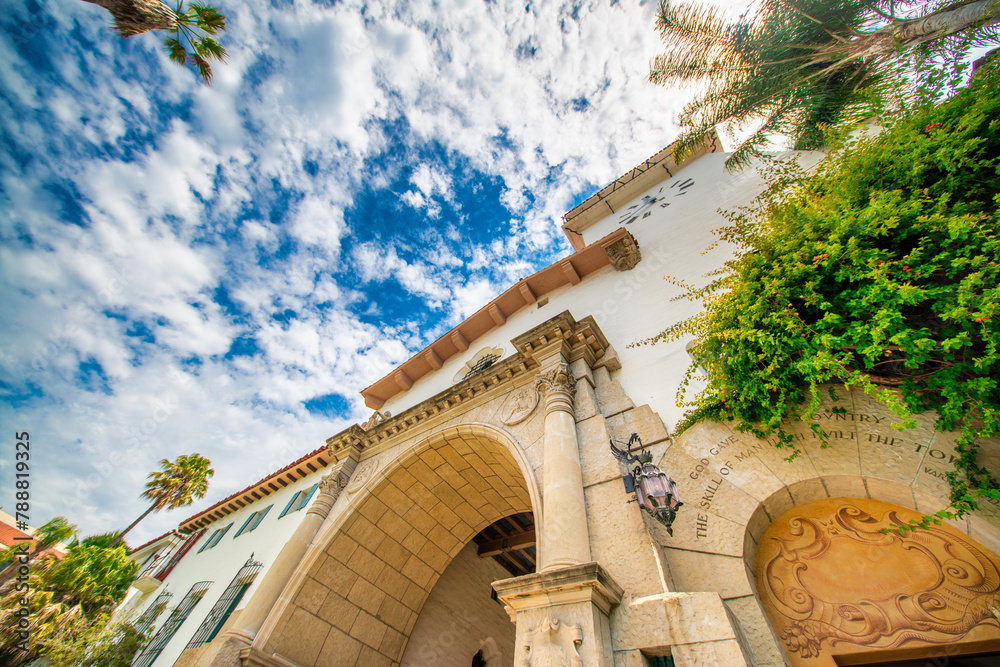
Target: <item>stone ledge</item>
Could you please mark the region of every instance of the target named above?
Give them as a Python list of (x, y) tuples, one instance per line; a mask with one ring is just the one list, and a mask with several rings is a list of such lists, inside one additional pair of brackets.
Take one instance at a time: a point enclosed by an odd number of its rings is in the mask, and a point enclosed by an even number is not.
[(253, 648), (247, 647), (240, 651), (240, 658), (242, 663), (242, 667), (302, 667), (301, 665), (276, 655), (269, 656), (262, 652)]
[(660, 647), (668, 647), (736, 639), (736, 634), (732, 626), (721, 596), (714, 592), (669, 592), (633, 599), (630, 604), (619, 606), (612, 619), (614, 651)]
[(590, 562), (499, 581), (492, 584), (500, 600), (513, 612), (587, 601), (591, 601), (607, 615), (621, 601), (623, 590), (597, 562)]

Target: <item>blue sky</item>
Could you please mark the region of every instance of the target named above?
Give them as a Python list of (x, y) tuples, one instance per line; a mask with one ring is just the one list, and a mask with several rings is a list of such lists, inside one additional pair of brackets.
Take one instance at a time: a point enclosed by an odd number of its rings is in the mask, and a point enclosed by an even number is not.
[(134, 545), (176, 526), (178, 521), (324, 443), (325, 438), (369, 416), (358, 392), (520, 278), (571, 252), (559, 226), (561, 213), (671, 141), (685, 96), (647, 83), (648, 61), (657, 53), (653, 2), (451, 2), (223, 3), (230, 27), (223, 40), (232, 57), (209, 88), (166, 59), (156, 35), (118, 39), (103, 8), (76, 0), (5, 0), (0, 15), (0, 274), (4, 283), (0, 310), (0, 414), (4, 428), (0, 504), (12, 512), (14, 431), (31, 432), (32, 523), (64, 514), (87, 534), (121, 528), (144, 509), (138, 494), (159, 460), (197, 451), (212, 458), (216, 472), (207, 497), (192, 507), (150, 516), (129, 537)]

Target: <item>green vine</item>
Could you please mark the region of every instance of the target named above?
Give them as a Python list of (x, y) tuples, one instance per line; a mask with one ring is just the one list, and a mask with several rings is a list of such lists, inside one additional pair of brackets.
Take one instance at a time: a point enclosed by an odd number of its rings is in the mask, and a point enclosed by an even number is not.
[[(740, 430), (762, 437), (774, 435), (792, 459), (800, 452), (782, 422), (805, 420), (822, 439), (824, 430), (813, 421), (821, 401), (821, 384), (857, 388), (884, 404), (900, 418), (897, 428), (915, 427), (914, 414), (936, 410), (938, 430), (957, 432), (955, 470), (947, 474), (955, 516), (977, 508), (977, 497), (1000, 498), (1000, 483), (979, 463), (981, 441), (998, 434), (1000, 397), (1000, 243), (997, 214), (1000, 181), (1000, 77), (991, 66), (969, 86), (941, 103), (928, 102), (888, 122), (882, 134), (841, 142), (811, 175), (793, 162), (769, 161), (764, 168), (769, 188), (749, 207), (727, 214), (728, 225), (716, 231), (721, 239), (735, 244), (738, 253), (701, 288), (689, 290), (685, 297), (703, 300), (704, 312), (638, 344), (695, 337), (699, 342), (690, 350), (698, 363), (689, 369), (678, 392), (678, 404), (689, 408), (678, 432), (704, 419), (735, 420)], [(691, 381), (704, 368), (708, 384), (689, 401)]]

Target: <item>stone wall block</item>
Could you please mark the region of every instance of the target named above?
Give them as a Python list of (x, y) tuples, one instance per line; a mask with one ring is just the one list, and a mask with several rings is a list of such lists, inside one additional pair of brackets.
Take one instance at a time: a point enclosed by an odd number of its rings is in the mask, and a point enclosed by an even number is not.
[(676, 667), (717, 667), (721, 665), (728, 667), (749, 667), (736, 640), (719, 641), (677, 646), (672, 652)]
[[(636, 598), (626, 605), (625, 600), (611, 615), (612, 636), (615, 651), (626, 650), (671, 647), (673, 651), (680, 645), (716, 641), (735, 640), (736, 635), (720, 596), (713, 592), (675, 592)], [(721, 662), (714, 665), (727, 665), (731, 663)]]
[(840, 497), (847, 498), (867, 498), (867, 488), (864, 483), (864, 479), (859, 476), (835, 475), (823, 475), (822, 480), (827, 490), (828, 496), (832, 498)]
[(795, 503), (800, 504), (811, 501), (828, 497), (828, 493), (820, 478), (807, 479), (790, 485), (788, 489)]
[(576, 382), (576, 391), (574, 399), (574, 406), (576, 418), (578, 422), (589, 418), (600, 413), (595, 387), (595, 381), (593, 373), (584, 357), (570, 363), (570, 373)]
[(612, 436), (620, 447), (627, 443), (632, 433), (637, 433), (645, 446), (650, 446), (668, 439), (668, 432), (661, 418), (647, 404), (614, 415), (606, 421)]
[(766, 664), (777, 665), (785, 665), (784, 656), (777, 637), (768, 622), (758, 600), (753, 596), (726, 600), (726, 605), (739, 620), (745, 635), (751, 647), (760, 667)]
[[(933, 514), (941, 510), (948, 508), (950, 504), (948, 498), (947, 493), (941, 496), (936, 496), (921, 490), (916, 489), (912, 489), (916, 510), (924, 514)], [(971, 528), (969, 522), (970, 516), (961, 519), (943, 520), (944, 522), (961, 531), (967, 534), (971, 534)], [(996, 521), (991, 519), (984, 519), (989, 523), (996, 525)]]
[(577, 433), (580, 449), (580, 456), (584, 487), (608, 481), (615, 478), (620, 479), (623, 473), (617, 460), (612, 454), (609, 444), (610, 437), (603, 415), (597, 414), (587, 420), (576, 423)]
[(742, 556), (726, 556), (666, 548), (665, 551), (675, 587), (680, 591), (716, 591), (723, 599), (753, 595), (746, 572)]
[(763, 500), (784, 486), (782, 480), (769, 469), (754, 453), (770, 445), (745, 435), (734, 432), (729, 426), (715, 422), (703, 421), (681, 434), (673, 446), (669, 448), (664, 460), (682, 451), (693, 463), (678, 470), (673, 478), (679, 482), (683, 478), (699, 479), (705, 475), (726, 472), (727, 481), (738, 486), (757, 500)]
[(606, 418), (627, 410), (632, 409), (634, 405), (617, 381), (611, 379), (608, 369), (604, 367), (599, 367), (593, 370), (596, 393), (600, 409)]
[(285, 633), (281, 636), (274, 652), (302, 665), (313, 665), (318, 657), (332, 626), (324, 621), (298, 607), (290, 606), (293, 610), (288, 625), (296, 630), (290, 633)]
[(673, 525), (673, 536), (668, 535), (664, 527), (657, 522), (651, 521), (655, 538), (661, 546), (700, 552), (738, 557), (743, 557), (745, 524), (731, 521), (709, 512), (701, 512), (685, 505), (679, 511)]
[(852, 475), (857, 476), (861, 474), (861, 461), (857, 427), (854, 422), (837, 422), (820, 423), (827, 436), (827, 442), (823, 443), (819, 436), (804, 424), (790, 433), (797, 438), (796, 442), (810, 460), (817, 471), (824, 475)]
[(755, 509), (750, 519), (747, 524), (747, 532), (755, 543), (759, 543), (760, 539), (767, 527), (771, 522), (771, 520), (762, 504), (760, 504)]
[(764, 508), (773, 523), (778, 517), (796, 504), (789, 491), (785, 488), (765, 500), (763, 504)]
[(972, 538), (994, 553), (1000, 555), (1000, 532), (994, 524), (980, 516), (968, 516), (968, 523), (969, 533)]
[(614, 662), (614, 667), (648, 667), (648, 662), (645, 661), (640, 651), (635, 650), (629, 651), (616, 651), (613, 656)]
[[(681, 499), (684, 503), (678, 514), (690, 512), (715, 514), (729, 521), (744, 522), (748, 520), (760, 501), (748, 493), (748, 488), (740, 486), (737, 475), (723, 463), (722, 467), (713, 466), (711, 459), (694, 460), (676, 446), (668, 449), (657, 465), (675, 481)], [(780, 482), (774, 477), (769, 477), (774, 492), (781, 488)], [(763, 489), (752, 489), (759, 492)]]
[(620, 586), (633, 595), (646, 595), (664, 592), (666, 583), (662, 581), (654, 550), (656, 546), (640, 510), (634, 503), (628, 503), (630, 495), (626, 494), (619, 478), (600, 484), (589, 486), (585, 490), (592, 555)]
[(916, 509), (916, 505), (911, 487), (902, 485), (898, 483), (875, 477), (866, 477), (864, 481), (868, 490), (869, 498), (891, 503), (911, 509)]

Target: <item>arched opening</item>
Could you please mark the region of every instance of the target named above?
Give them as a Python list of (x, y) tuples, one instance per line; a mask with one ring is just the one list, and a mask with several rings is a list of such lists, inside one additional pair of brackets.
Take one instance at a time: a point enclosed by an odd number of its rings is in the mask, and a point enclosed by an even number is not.
[[(523, 458), (508, 437), (485, 426), (464, 426), (435, 435), (384, 466), (369, 466), (367, 485), (353, 490), (348, 509), (341, 514), (321, 556), (313, 561), (296, 594), (283, 611), (266, 641), (265, 652), (307, 667), (330, 665), (398, 665), (410, 651), (419, 656), (422, 646), (407, 647), (430, 595), (452, 565), (460, 577), (473, 574), (477, 583), (470, 589), (484, 588), (479, 603), (484, 615), (504, 612), (490, 596), (488, 577), (505, 578), (512, 576), (490, 557), (479, 558), (476, 536), (494, 523), (512, 516), (538, 516), (531, 500), (535, 494), (534, 479), (529, 482), (518, 460)], [(434, 665), (469, 664), (488, 636), (500, 643), (491, 623), (461, 629), (467, 635), (484, 634), (467, 647), (458, 641), (435, 651)], [(509, 639), (513, 656), (513, 625), (509, 626)]]
[(796, 505), (779, 516), (763, 532), (756, 551), (754, 567), (757, 595), (792, 667), (828, 667), (885, 663), (895, 661), (989, 654), (1000, 658), (1000, 558), (967, 535), (945, 523), (900, 533), (890, 527), (922, 518), (921, 512), (877, 500), (854, 498), (826, 498)]

